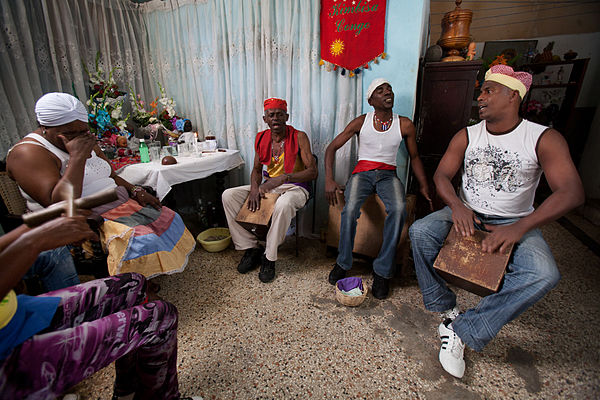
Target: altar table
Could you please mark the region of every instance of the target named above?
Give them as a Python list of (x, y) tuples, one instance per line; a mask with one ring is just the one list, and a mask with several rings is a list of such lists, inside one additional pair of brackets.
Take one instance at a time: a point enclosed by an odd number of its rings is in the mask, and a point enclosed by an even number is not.
[(240, 154), (239, 150), (230, 150), (228, 149), (224, 152), (202, 153), (202, 156), (176, 156), (177, 164), (169, 165), (162, 165), (159, 159), (148, 163), (143, 163), (128, 165), (121, 170), (117, 172), (118, 176), (133, 184), (143, 186), (150, 186), (156, 191), (158, 199), (162, 201), (174, 185), (198, 179), (205, 178), (219, 172), (228, 171), (244, 164)]

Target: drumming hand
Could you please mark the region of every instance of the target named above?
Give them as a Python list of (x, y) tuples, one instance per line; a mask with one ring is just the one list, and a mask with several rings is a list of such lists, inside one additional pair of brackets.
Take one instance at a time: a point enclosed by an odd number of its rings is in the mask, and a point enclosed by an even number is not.
[(519, 222), (507, 225), (492, 225), (484, 224), (485, 228), (491, 232), (482, 242), (482, 250), (485, 252), (491, 253), (499, 249), (500, 253), (505, 253), (510, 247), (518, 242), (526, 232), (520, 226)]
[(264, 195), (269, 192), (273, 189), (281, 185), (285, 182), (285, 177), (286, 176), (283, 175), (272, 178), (269, 178), (259, 186), (259, 190), (262, 198), (266, 197)]
[(452, 218), (456, 232), (463, 236), (470, 236), (474, 234), (475, 228), (473, 222), (481, 223), (479, 219), (475, 216), (474, 212), (465, 206), (464, 204), (460, 203), (452, 208)]
[(248, 209), (252, 212), (254, 212), (260, 209), (260, 200), (262, 196), (261, 195), (259, 190), (251, 190), (248, 199)]
[(420, 192), (422, 195), (427, 201), (431, 212), (435, 211), (434, 210), (432, 199), (432, 196), (428, 185), (421, 185), (420, 188)]
[(330, 206), (335, 206), (337, 203), (337, 194), (338, 192), (342, 192), (342, 188), (333, 180), (326, 180), (325, 187), (326, 197), (328, 202)]

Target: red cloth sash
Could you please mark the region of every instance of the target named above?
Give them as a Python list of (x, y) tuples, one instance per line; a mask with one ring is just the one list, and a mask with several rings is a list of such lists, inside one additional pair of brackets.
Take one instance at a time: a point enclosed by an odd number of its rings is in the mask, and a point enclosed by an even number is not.
[(384, 170), (396, 170), (396, 166), (390, 165), (385, 163), (366, 160), (360, 160), (355, 167), (352, 173), (353, 174), (360, 172), (368, 171), (377, 169)]
[[(285, 155), (284, 162), (284, 169), (285, 173), (292, 173), (295, 165), (297, 154), (299, 149), (298, 142), (298, 131), (290, 125), (286, 125), (286, 134), (284, 148)], [(271, 162), (272, 151), (271, 147), (272, 143), (271, 134), (271, 129), (266, 130), (258, 133), (255, 140), (255, 150), (259, 157), (259, 161), (264, 165), (269, 165)]]

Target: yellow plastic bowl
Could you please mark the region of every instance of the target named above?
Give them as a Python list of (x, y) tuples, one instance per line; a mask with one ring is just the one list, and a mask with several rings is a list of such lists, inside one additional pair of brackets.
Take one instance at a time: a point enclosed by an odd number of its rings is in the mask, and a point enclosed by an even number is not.
[[(207, 252), (219, 252), (227, 248), (231, 242), (231, 236), (228, 228), (211, 228), (202, 232), (197, 236), (197, 240)], [(211, 236), (226, 236), (226, 238), (219, 240), (215, 240), (207, 241), (206, 239)]]

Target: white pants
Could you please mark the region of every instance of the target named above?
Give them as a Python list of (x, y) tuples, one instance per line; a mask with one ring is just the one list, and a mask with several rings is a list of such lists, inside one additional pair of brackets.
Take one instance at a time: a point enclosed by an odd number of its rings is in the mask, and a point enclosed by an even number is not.
[[(284, 184), (271, 191), (280, 194), (276, 201), (273, 213), (271, 219), (271, 225), (266, 237), (265, 254), (267, 259), (271, 261), (277, 261), (277, 247), (285, 240), (285, 236), (292, 219), (298, 210), (304, 206), (308, 199), (308, 191), (301, 187), (291, 184)], [(251, 185), (245, 185), (225, 190), (222, 195), (222, 201), (232, 239), (235, 246), (236, 250), (244, 250), (258, 247), (259, 241), (256, 236), (248, 231), (235, 221), (236, 216), (245, 202), (250, 192)]]

